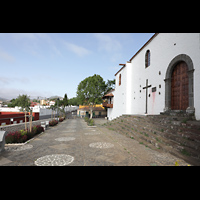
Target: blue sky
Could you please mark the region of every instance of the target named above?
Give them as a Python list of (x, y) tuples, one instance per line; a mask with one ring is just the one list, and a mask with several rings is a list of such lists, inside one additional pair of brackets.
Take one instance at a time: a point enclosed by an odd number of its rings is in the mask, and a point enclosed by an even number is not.
[(0, 97), (11, 99), (11, 98), (15, 98), (20, 94), (26, 94), (33, 98), (37, 98), (37, 96), (48, 97), (56, 95), (63, 96), (66, 92), (69, 98), (75, 97), (78, 84), (87, 77), (96, 74), (101, 75), (105, 81), (115, 79), (114, 75), (120, 68), (119, 64), (124, 64), (137, 52), (154, 33), (0, 33)]

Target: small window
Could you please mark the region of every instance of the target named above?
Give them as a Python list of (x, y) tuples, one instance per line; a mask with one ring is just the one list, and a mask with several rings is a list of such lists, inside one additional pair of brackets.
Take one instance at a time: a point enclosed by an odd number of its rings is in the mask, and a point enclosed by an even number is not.
[(119, 76), (119, 87), (121, 84), (121, 73)]
[(149, 67), (150, 65), (150, 50), (147, 50), (146, 54), (145, 55), (145, 68)]

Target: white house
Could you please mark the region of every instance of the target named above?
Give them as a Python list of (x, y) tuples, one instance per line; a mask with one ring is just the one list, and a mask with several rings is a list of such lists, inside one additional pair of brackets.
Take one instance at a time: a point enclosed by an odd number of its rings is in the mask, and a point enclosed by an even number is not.
[(142, 115), (147, 114), (154, 115), (159, 114), (162, 112), (169, 112), (172, 110), (182, 110), (188, 113), (194, 113), (197, 120), (200, 120), (200, 33), (155, 33), (141, 48), (131, 59), (124, 64), (119, 64), (123, 67), (115, 74), (116, 78), (115, 90), (113, 93), (113, 106), (108, 108), (108, 118), (111, 120), (123, 114), (140, 114)]

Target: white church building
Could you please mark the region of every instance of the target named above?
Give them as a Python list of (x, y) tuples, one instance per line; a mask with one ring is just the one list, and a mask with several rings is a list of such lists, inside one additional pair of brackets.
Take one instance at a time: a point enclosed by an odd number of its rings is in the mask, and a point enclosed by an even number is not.
[(120, 64), (122, 67), (116, 74), (115, 90), (109, 95), (109, 103), (107, 107), (107, 115), (109, 120), (112, 120), (124, 114), (132, 115), (136, 114), (145, 115), (157, 115), (163, 112), (169, 112), (174, 110), (194, 114), (197, 120), (200, 120), (200, 33), (156, 33), (151, 37), (131, 59), (124, 64)]

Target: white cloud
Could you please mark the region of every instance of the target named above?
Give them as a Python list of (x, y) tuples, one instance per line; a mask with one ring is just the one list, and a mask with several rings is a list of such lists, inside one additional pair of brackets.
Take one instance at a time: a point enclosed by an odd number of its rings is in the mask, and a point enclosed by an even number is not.
[(22, 84), (26, 84), (30, 82), (30, 80), (28, 78), (24, 77), (10, 77), (12, 76), (8, 77), (0, 76), (0, 81), (1, 85), (5, 85), (3, 86), (13, 84), (19, 84), (17, 83), (24, 85)]
[(54, 40), (53, 40), (51, 36), (50, 38), (50, 34), (44, 33), (36, 33), (36, 36), (41, 39), (47, 42), (50, 47), (54, 52), (56, 55), (62, 56), (61, 52), (60, 51), (56, 45)]
[(118, 40), (114, 39), (115, 38), (111, 35), (106, 34), (102, 33), (96, 33), (95, 35), (94, 33), (95, 39), (96, 37), (99, 43), (99, 50), (104, 50), (108, 52), (115, 52), (121, 50), (122, 47), (120, 42)]
[[(20, 48), (23, 48), (25, 51), (30, 53), (31, 55), (39, 57), (43, 56), (44, 54), (42, 50), (44, 46), (42, 45), (47, 45), (49, 46), (48, 50), (49, 48), (53, 54), (53, 56), (55, 55), (62, 56), (61, 52), (58, 47), (56, 41), (52, 38), (51, 34), (43, 33), (10, 33), (9, 35), (19, 46), (20, 44)], [(49, 55), (52, 56), (52, 54)]]
[(88, 55), (92, 52), (87, 49), (83, 47), (67, 42), (64, 42), (64, 43), (68, 50), (72, 51), (72, 52), (81, 57), (83, 57)]
[(13, 88), (0, 87), (0, 97), (8, 99), (16, 98), (20, 95), (25, 94), (29, 96), (30, 96), (31, 100), (33, 98), (37, 98), (39, 96), (45, 97), (49, 97), (54, 95), (56, 95), (49, 91), (44, 91), (32, 90), (28, 90)]
[(9, 99), (15, 98), (19, 96), (19, 94), (26, 94), (28, 93), (24, 90), (12, 88), (7, 88), (3, 87), (5, 88), (0, 88), (0, 97), (4, 98)]
[(9, 82), (8, 78), (4, 77), (0, 77), (0, 83), (3, 84), (9, 84)]
[(0, 50), (0, 59), (2, 59), (10, 62), (14, 62), (15, 60), (15, 58), (6, 52), (1, 49)]

